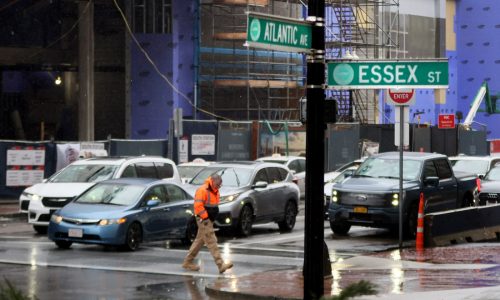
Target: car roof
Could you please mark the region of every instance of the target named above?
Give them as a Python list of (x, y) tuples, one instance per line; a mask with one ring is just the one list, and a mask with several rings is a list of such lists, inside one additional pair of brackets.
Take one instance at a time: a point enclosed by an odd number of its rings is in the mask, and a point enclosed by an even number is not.
[(304, 159), (305, 161), (305, 157), (299, 156), (267, 156), (265, 157), (261, 157), (256, 160), (265, 160), (272, 161), (270, 160), (283, 161), (287, 161), (293, 159)]
[(75, 165), (101, 164), (114, 165), (120, 165), (127, 161), (137, 161), (141, 162), (156, 161), (161, 161), (170, 163), (175, 164), (174, 162), (167, 158), (159, 156), (126, 156), (128, 157), (120, 156), (114, 157), (98, 157), (85, 159), (81, 159), (72, 163)]
[(141, 185), (149, 185), (155, 182), (167, 182), (167, 181), (154, 178), (121, 178), (117, 179), (114, 179), (102, 181), (97, 184), (122, 184)]
[(480, 160), (489, 161), (495, 159), (500, 159), (500, 156), (465, 156), (461, 155), (459, 156), (449, 157), (450, 160)]
[[(419, 152), (405, 152), (407, 151), (403, 152), (403, 157), (409, 159), (414, 159), (418, 160), (422, 159), (426, 159), (441, 158), (446, 157), (445, 155), (437, 153)], [(392, 159), (399, 159), (400, 155), (400, 152), (392, 151), (394, 152), (385, 152), (373, 155), (372, 157), (376, 157)]]
[(207, 166), (208, 168), (215, 167), (234, 167), (243, 168), (254, 169), (259, 166), (278, 166), (283, 168), (287, 168), (282, 165), (276, 163), (259, 161), (229, 161), (225, 162), (218, 162), (214, 164)]

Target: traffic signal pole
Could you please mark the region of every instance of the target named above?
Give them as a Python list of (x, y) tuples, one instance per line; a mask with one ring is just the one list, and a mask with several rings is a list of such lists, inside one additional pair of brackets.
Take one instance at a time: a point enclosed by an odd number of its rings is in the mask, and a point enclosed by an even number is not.
[(306, 94), (307, 102), (306, 117), (307, 121), (306, 130), (306, 175), (305, 222), (304, 261), (304, 299), (318, 299), (324, 294), (324, 262), (325, 258), (324, 227), (323, 185), (324, 181), (324, 142), (325, 126), (324, 119), (325, 97), (324, 91), (325, 75), (325, 44), (324, 15), (325, 5), (324, 0), (308, 0), (308, 21), (312, 22), (312, 51), (307, 57), (307, 87)]

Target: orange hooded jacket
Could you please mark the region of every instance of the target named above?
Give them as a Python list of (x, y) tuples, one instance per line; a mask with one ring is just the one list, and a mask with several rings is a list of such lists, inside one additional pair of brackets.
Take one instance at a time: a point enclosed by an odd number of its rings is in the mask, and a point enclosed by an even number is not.
[(214, 187), (213, 179), (210, 176), (201, 187), (197, 189), (194, 199), (194, 211), (195, 215), (200, 217), (204, 220), (209, 217), (207, 210), (217, 207), (219, 203), (220, 199), (219, 190)]

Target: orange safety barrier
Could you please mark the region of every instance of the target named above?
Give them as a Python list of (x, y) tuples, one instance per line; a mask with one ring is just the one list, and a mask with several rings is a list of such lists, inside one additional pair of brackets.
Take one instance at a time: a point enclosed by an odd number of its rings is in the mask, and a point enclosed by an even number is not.
[(417, 225), (416, 236), (416, 249), (419, 250), (424, 249), (424, 197), (423, 193), (420, 193), (420, 197), (418, 213)]

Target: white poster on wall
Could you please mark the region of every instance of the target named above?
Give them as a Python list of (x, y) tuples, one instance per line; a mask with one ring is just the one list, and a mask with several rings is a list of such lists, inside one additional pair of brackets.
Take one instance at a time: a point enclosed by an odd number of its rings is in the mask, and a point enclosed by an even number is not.
[(191, 155), (214, 155), (215, 153), (215, 135), (192, 135), (191, 137), (192, 143)]
[(6, 168), (7, 166), (6, 175), (6, 186), (30, 186), (34, 184), (42, 182), (44, 177), (45, 157), (45, 146), (13, 146), (7, 150)]
[(19, 165), (20, 166), (39, 166), (45, 164), (45, 149), (41, 150), (39, 149), (35, 150), (25, 149), (8, 149), (7, 152), (7, 166)]
[(79, 159), (80, 151), (80, 145), (79, 143), (75, 143), (73, 144), (57, 144), (57, 158), (56, 171), (60, 170), (61, 169), (75, 161)]
[(44, 177), (44, 169), (39, 170), (39, 169), (34, 170), (30, 169), (13, 169), (6, 171), (6, 186), (30, 186), (43, 181)]
[(183, 163), (188, 162), (188, 139), (179, 139), (178, 142), (178, 149), (179, 159), (179, 163)]

